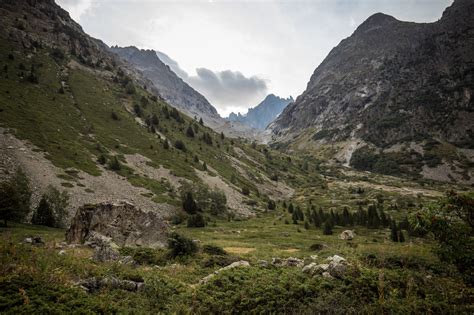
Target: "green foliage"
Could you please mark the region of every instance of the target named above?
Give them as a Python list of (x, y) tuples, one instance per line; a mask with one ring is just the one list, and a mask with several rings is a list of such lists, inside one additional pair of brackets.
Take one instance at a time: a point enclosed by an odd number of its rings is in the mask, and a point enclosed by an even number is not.
[(17, 169), (13, 177), (9, 180), (0, 183), (0, 220), (3, 220), (6, 226), (8, 221), (21, 221), (25, 219), (30, 212), (31, 189), (29, 181), (26, 175), (21, 169)]
[(326, 220), (323, 226), (323, 234), (326, 235), (331, 235), (333, 234), (332, 225), (331, 221), (330, 220)]
[(134, 94), (136, 93), (136, 89), (134, 84), (131, 81), (126, 84), (125, 89), (126, 93), (132, 95), (130, 94)]
[(474, 213), (474, 198), (469, 195), (459, 195), (453, 192), (449, 192), (446, 197), (425, 207), (411, 216), (412, 223), (416, 229), (427, 231), (433, 234), (438, 243), (436, 251), (441, 260), (454, 264), (464, 276), (467, 282), (473, 285), (474, 283)]
[(186, 152), (186, 147), (183, 141), (179, 140), (177, 140), (174, 142), (174, 146), (175, 148), (184, 152)]
[(120, 249), (120, 254), (126, 256), (131, 256), (135, 262), (141, 265), (159, 265), (163, 263), (164, 259), (163, 252), (159, 250), (150, 248), (140, 247), (124, 247)]
[(52, 208), (49, 203), (45, 196), (43, 196), (40, 201), (38, 206), (32, 218), (32, 223), (38, 225), (42, 225), (50, 227), (55, 227), (56, 223), (54, 215)]
[(195, 213), (197, 214), (190, 215), (188, 216), (187, 223), (187, 227), (191, 227), (190, 228), (194, 227), (198, 228), (205, 227), (206, 225), (206, 223), (205, 219), (201, 213)]
[(197, 252), (198, 248), (196, 244), (192, 240), (181, 235), (175, 232), (170, 234), (168, 241), (168, 246), (170, 250), (170, 256), (174, 258), (182, 256), (192, 256)]
[(250, 190), (247, 186), (243, 186), (241, 191), (243, 195), (247, 196), (250, 195)]
[(192, 127), (193, 126), (188, 126), (186, 130), (186, 136), (192, 138), (194, 138), (194, 131)]
[(110, 161), (109, 163), (109, 167), (111, 170), (118, 171), (122, 169), (122, 165), (121, 164), (116, 156), (113, 156)]
[(274, 210), (276, 209), (276, 205), (275, 201), (274, 201), (270, 199), (269, 198), (267, 205), (267, 209), (270, 210)]
[(202, 251), (210, 255), (218, 255), (222, 256), (227, 255), (227, 252), (221, 247), (214, 245), (205, 245), (202, 247)]

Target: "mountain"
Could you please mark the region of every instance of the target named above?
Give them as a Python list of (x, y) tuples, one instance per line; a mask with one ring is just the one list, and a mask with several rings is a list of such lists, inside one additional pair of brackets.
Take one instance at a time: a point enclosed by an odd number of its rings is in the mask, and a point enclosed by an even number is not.
[(124, 60), (131, 64), (153, 83), (163, 98), (172, 105), (192, 117), (196, 116), (203, 119), (209, 125), (213, 126), (224, 123), (214, 107), (209, 103), (205, 97), (196, 91), (186, 83), (171, 70), (169, 66), (162, 62), (154, 50), (145, 50), (139, 49), (133, 46), (125, 47), (112, 46), (110, 50)]
[[(256, 209), (265, 208), (268, 196), (282, 198), (292, 191), (283, 183), (283, 178), (277, 183), (271, 180), (275, 166), (265, 166), (268, 162), (264, 154), (239, 139), (229, 139), (174, 108), (161, 97), (172, 93), (151, 81), (133, 65), (118, 57), (102, 42), (87, 35), (77, 23), (53, 1), (16, 0), (0, 2), (2, 17), (0, 21), (0, 180), (9, 179), (16, 168), (22, 168), (30, 179), (33, 192), (32, 205), (36, 207), (42, 194), (52, 186), (70, 195), (68, 210), (70, 215), (79, 207), (85, 204), (126, 199), (145, 211), (155, 211), (162, 218), (169, 218), (181, 212), (180, 191), (192, 182), (192, 189), (205, 189), (209, 192), (221, 191), (225, 196), (221, 209), (233, 216), (253, 216)], [(189, 105), (211, 116), (218, 116), (214, 108), (175, 76), (169, 75), (167, 83), (177, 84), (176, 99), (187, 100)], [(153, 51), (124, 50), (135, 56), (130, 60), (137, 62), (150, 60), (163, 68)], [(248, 195), (240, 193), (244, 186), (250, 190)]]
[(271, 140), (276, 146), (317, 151), (333, 157), (335, 161), (361, 169), (391, 174), (405, 173), (423, 177), (448, 181), (458, 180), (473, 183), (474, 129), (474, 2), (469, 0), (455, 0), (451, 7), (446, 9), (441, 19), (433, 23), (416, 23), (399, 21), (393, 17), (380, 13), (374, 14), (358, 27), (352, 35), (335, 47), (313, 73), (305, 91), (291, 104), (283, 112), (269, 128)]
[(243, 115), (239, 114), (231, 113), (227, 119), (230, 121), (237, 121), (256, 129), (263, 130), (267, 127), (269, 123), (273, 121), (282, 111), (288, 104), (294, 101), (291, 96), (287, 99), (276, 96), (273, 94), (269, 94), (264, 100), (255, 107), (248, 110), (247, 114)]

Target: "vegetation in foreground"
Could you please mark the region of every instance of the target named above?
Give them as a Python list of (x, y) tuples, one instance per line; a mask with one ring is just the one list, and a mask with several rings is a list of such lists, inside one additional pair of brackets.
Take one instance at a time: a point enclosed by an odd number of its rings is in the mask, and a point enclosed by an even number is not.
[[(390, 241), (391, 228), (373, 229), (355, 226), (357, 236), (352, 241), (340, 240), (337, 235), (345, 228), (335, 226), (332, 235), (324, 235), (323, 230), (312, 227), (305, 229), (300, 225), (284, 223), (292, 216), (287, 210), (277, 206), (276, 210), (268, 212), (257, 218), (241, 221), (214, 220), (205, 228), (188, 228), (185, 223), (178, 225), (170, 236), (170, 249), (122, 248), (121, 253), (131, 255), (138, 264), (129, 265), (113, 262), (99, 263), (90, 259), (93, 250), (86, 247), (65, 248), (60, 255), (57, 246), (64, 238), (64, 230), (39, 226), (15, 224), (1, 229), (0, 312), (12, 314), (25, 313), (62, 313), (72, 311), (79, 313), (301, 313), (311, 314), (316, 312), (341, 314), (356, 313), (434, 313), (468, 314), (474, 311), (473, 304), (474, 290), (469, 284), (469, 270), (462, 270), (445, 260), (439, 248), (446, 248), (436, 230), (425, 224), (419, 215), (414, 215), (420, 226), (426, 229), (427, 236), (421, 238), (407, 235), (407, 241), (403, 243)], [(344, 257), (359, 270), (341, 279), (307, 275), (298, 267), (275, 267), (270, 262), (273, 257), (295, 257), (310, 262), (324, 263), (327, 257), (336, 254)], [(76, 284), (83, 279), (108, 276), (144, 282), (144, 290), (133, 292), (104, 287), (99, 292), (87, 293)], [(430, 207), (436, 210), (439, 218), (455, 209), (462, 209), (466, 215), (472, 207), (472, 198), (449, 199), (446, 202), (465, 202), (456, 208), (443, 203)], [(199, 282), (207, 275), (238, 260), (248, 260), (252, 266), (223, 271), (205, 283)], [(450, 221), (445, 221), (444, 230), (464, 230), (468, 227), (451, 214)], [(32, 235), (40, 235), (47, 244), (38, 247), (22, 243), (23, 238)], [(472, 260), (472, 247), (458, 249), (463, 250)], [(265, 260), (270, 263), (264, 266), (260, 260)], [(472, 241), (472, 226), (469, 237)]]

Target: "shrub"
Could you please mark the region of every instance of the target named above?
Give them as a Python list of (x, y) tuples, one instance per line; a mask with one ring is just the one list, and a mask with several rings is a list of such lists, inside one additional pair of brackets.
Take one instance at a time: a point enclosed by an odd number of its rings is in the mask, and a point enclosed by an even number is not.
[(142, 117), (142, 110), (139, 104), (134, 104), (133, 107), (134, 113), (135, 113), (137, 117)]
[(324, 224), (323, 230), (323, 234), (326, 235), (332, 235), (333, 233), (332, 229), (332, 225), (330, 221), (331, 220), (326, 220)]
[(201, 213), (197, 213), (193, 215), (190, 215), (187, 220), (187, 227), (204, 227), (206, 226), (206, 222), (202, 214)]
[(314, 251), (318, 251), (322, 250), (325, 246), (323, 244), (317, 243), (312, 244), (310, 246), (310, 250)]
[(174, 146), (175, 148), (184, 152), (186, 152), (186, 147), (183, 141), (179, 140), (177, 140), (174, 142)]
[(111, 117), (113, 120), (118, 121), (119, 119), (118, 115), (113, 111), (111, 113)]
[(8, 221), (21, 221), (26, 218), (30, 211), (31, 190), (29, 181), (25, 174), (21, 169), (17, 169), (16, 173), (10, 180), (0, 183), (0, 220), (3, 220), (6, 227)]
[(116, 156), (115, 156), (110, 160), (109, 167), (110, 169), (116, 171), (122, 170), (120, 169), (122, 168), (121, 164)]
[(163, 147), (165, 150), (169, 150), (169, 143), (167, 139), (165, 139), (163, 143)]
[(170, 250), (169, 254), (172, 258), (183, 256), (192, 256), (197, 252), (198, 248), (196, 244), (192, 240), (181, 235), (175, 232), (170, 234), (168, 241), (168, 246)]
[(275, 201), (271, 200), (269, 200), (267, 205), (267, 209), (270, 210), (274, 210), (276, 209), (276, 205)]
[(131, 256), (135, 262), (141, 265), (157, 265), (161, 264), (163, 259), (159, 251), (151, 248), (138, 247), (136, 248), (128, 247), (124, 247), (119, 250), (121, 254), (127, 256)]
[(242, 194), (246, 196), (250, 195), (250, 191), (248, 187), (247, 186), (243, 186), (245, 187), (242, 187)]
[(51, 207), (45, 196), (44, 195), (41, 199), (39, 204), (32, 218), (32, 223), (36, 225), (42, 225), (46, 226), (53, 227), (56, 225), (54, 215)]
[(195, 134), (194, 135), (194, 131), (192, 127), (193, 126), (188, 126), (186, 131), (186, 135), (191, 138), (193, 138)]
[(214, 245), (204, 245), (202, 249), (203, 252), (212, 255), (218, 255), (222, 256), (227, 255), (227, 252), (221, 247)]
[(105, 165), (107, 161), (105, 156), (106, 155), (102, 154), (98, 157), (97, 161), (99, 164), (104, 165)]
[(136, 90), (136, 89), (133, 83), (131, 81), (126, 84), (125, 89), (126, 93), (132, 95), (130, 94), (135, 94)]

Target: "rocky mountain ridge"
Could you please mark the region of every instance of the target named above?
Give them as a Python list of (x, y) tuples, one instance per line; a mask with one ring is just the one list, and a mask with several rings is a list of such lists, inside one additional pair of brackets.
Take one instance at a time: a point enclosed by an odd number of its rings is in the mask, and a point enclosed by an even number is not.
[(237, 121), (256, 129), (263, 130), (277, 117), (288, 104), (294, 101), (292, 97), (286, 98), (282, 98), (273, 94), (268, 94), (263, 101), (253, 108), (249, 108), (248, 112), (244, 115), (240, 114), (241, 113), (236, 114), (232, 112), (227, 119), (230, 121)]
[[(303, 94), (290, 104), (269, 128), (270, 139), (276, 146), (315, 150), (324, 148), (331, 144), (333, 152), (329, 154), (336, 161), (368, 170), (384, 169), (375, 165), (380, 160), (390, 165), (383, 173), (404, 172), (447, 181), (458, 180), (472, 181), (472, 160), (474, 145), (474, 97), (474, 11), (474, 2), (466, 0), (456, 0), (451, 7), (447, 8), (439, 21), (432, 23), (416, 23), (399, 21), (393, 17), (380, 13), (374, 14), (358, 27), (353, 34), (334, 48), (314, 72)], [(363, 156), (364, 164), (353, 160), (356, 151), (355, 159)]]

